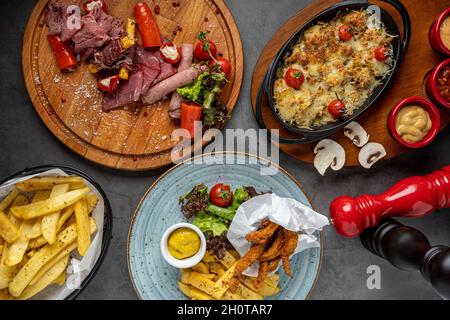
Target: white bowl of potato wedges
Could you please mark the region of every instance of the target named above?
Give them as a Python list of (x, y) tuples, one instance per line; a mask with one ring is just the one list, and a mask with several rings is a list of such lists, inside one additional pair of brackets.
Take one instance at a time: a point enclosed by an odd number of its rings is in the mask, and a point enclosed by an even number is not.
[(103, 190), (94, 180), (84, 173), (76, 169), (64, 166), (42, 166), (25, 170), (7, 178), (0, 182), (0, 300), (51, 300), (74, 299), (90, 281), (100, 266), (106, 254), (111, 237), (112, 221), (110, 204)]

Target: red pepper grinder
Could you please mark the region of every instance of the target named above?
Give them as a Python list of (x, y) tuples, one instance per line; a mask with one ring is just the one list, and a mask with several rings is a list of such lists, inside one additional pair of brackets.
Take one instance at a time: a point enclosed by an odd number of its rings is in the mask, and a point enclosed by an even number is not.
[(407, 178), (400, 181), (384, 193), (377, 195), (364, 195), (353, 198), (348, 196), (342, 196), (335, 199), (330, 206), (330, 215), (332, 223), (339, 234), (346, 237), (355, 237), (362, 233), (365, 229), (378, 225), (382, 219), (394, 216), (411, 217), (421, 217), (431, 213), (439, 209), (450, 207), (450, 165), (425, 176), (419, 176)]
[(420, 271), (423, 277), (430, 282), (433, 287), (443, 299), (450, 299), (450, 247), (442, 246), (431, 246), (426, 237), (419, 231), (413, 228), (405, 226), (392, 219), (386, 219), (379, 226), (365, 230), (360, 237), (363, 246), (374, 254), (385, 259), (397, 268), (408, 271)]

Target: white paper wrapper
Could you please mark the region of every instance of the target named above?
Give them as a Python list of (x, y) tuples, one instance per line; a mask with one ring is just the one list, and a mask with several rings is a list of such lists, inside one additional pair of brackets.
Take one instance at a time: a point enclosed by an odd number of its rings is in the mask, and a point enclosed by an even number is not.
[[(96, 188), (88, 181), (84, 179), (86, 186), (91, 188), (92, 192), (96, 194), (99, 200), (98, 204), (92, 214), (92, 216), (97, 225), (97, 231), (93, 238), (90, 246), (85, 256), (81, 257), (76, 250), (73, 251), (69, 263), (67, 278), (66, 282), (63, 286), (51, 285), (35, 296), (31, 299), (44, 300), (63, 300), (79, 287), (83, 281), (93, 268), (100, 255), (102, 242), (104, 219), (104, 200)], [(46, 176), (68, 176), (65, 172), (59, 169), (53, 169), (42, 173), (19, 178), (11, 180), (0, 187), (0, 199), (4, 198), (14, 187), (15, 183), (29, 179), (33, 177)]]
[[(299, 241), (294, 255), (307, 249), (321, 246), (318, 240), (313, 234), (316, 231), (321, 231), (324, 226), (329, 225), (328, 218), (316, 212), (310, 208), (295, 200), (290, 198), (283, 198), (279, 197), (275, 194), (267, 194), (255, 197), (243, 203), (239, 208), (229, 228), (227, 237), (230, 242), (242, 257), (250, 249), (251, 245), (244, 237), (249, 233), (256, 230), (259, 226), (261, 221), (268, 219), (286, 229), (299, 233)], [(244, 275), (256, 277), (258, 273), (258, 264), (256, 263), (244, 271)]]

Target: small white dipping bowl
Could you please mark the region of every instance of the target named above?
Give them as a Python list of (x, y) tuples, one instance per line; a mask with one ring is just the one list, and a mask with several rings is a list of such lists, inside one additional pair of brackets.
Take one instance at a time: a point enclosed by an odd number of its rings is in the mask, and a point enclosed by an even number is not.
[[(172, 226), (166, 230), (162, 237), (160, 245), (162, 255), (168, 264), (174, 267), (183, 269), (192, 267), (200, 262), (203, 258), (206, 252), (206, 240), (204, 235), (199, 228), (191, 224), (187, 223), (179, 223)], [(176, 230), (182, 228), (187, 228), (192, 230), (198, 234), (200, 241), (200, 248), (198, 252), (193, 256), (189, 258), (183, 259), (177, 259), (171, 255), (168, 249), (168, 240), (171, 234)]]

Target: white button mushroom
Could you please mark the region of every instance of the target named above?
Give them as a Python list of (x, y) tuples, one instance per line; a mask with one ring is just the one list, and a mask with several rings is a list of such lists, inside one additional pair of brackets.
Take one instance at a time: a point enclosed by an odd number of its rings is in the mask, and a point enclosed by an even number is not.
[(343, 130), (345, 136), (349, 138), (356, 146), (360, 148), (367, 144), (369, 140), (369, 136), (365, 130), (358, 122), (354, 121), (345, 126)]
[(386, 152), (384, 146), (378, 143), (368, 143), (360, 150), (359, 157), (359, 161), (362, 166), (367, 169), (370, 169), (377, 161), (386, 156)]
[(318, 172), (323, 176), (328, 168), (331, 167), (335, 171), (341, 170), (345, 163), (345, 151), (341, 145), (334, 141), (330, 139), (323, 139), (317, 143), (314, 149), (314, 154), (316, 155), (314, 161), (314, 165)]

